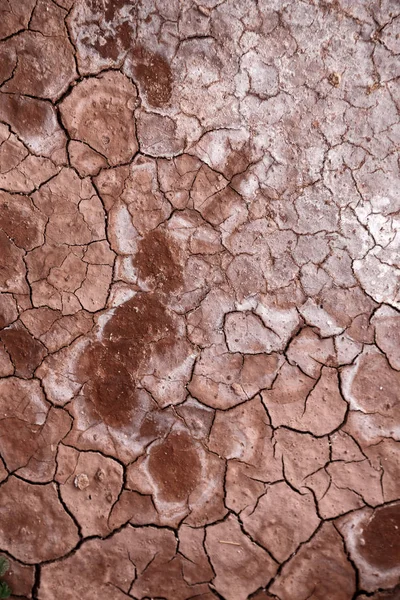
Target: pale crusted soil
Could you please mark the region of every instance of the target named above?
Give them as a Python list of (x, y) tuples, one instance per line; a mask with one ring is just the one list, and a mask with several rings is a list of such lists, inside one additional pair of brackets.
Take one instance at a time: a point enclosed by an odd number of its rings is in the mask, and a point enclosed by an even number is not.
[(41, 600), (159, 599), (400, 600), (400, 162), (400, 3), (393, 0), (0, 0), (0, 554), (8, 555), (11, 566), (6, 578), (18, 598)]

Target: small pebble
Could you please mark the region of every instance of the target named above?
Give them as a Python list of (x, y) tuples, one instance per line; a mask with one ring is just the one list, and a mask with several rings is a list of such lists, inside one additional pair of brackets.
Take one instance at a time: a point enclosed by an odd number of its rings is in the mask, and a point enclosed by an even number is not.
[(100, 468), (99, 468), (96, 473), (96, 479), (101, 482), (104, 481), (105, 477), (105, 471)]
[(88, 476), (84, 473), (77, 475), (74, 480), (74, 484), (76, 488), (82, 490), (86, 489), (89, 485), (90, 484)]

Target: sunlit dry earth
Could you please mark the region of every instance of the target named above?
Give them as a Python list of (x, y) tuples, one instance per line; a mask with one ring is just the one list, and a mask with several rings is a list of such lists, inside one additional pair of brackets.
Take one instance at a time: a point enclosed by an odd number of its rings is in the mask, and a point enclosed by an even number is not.
[(400, 600), (400, 115), (400, 3), (393, 0), (0, 0), (0, 554), (8, 557), (11, 566), (5, 577), (15, 597), (36, 600), (214, 600), (368, 600)]

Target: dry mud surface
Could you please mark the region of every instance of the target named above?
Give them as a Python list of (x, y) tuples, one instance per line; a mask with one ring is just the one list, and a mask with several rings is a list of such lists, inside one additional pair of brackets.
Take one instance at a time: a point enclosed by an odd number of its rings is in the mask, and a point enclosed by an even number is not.
[(156, 599), (399, 600), (400, 596), (400, 176), (400, 3), (393, 0), (0, 0), (0, 553), (10, 558), (9, 582), (17, 598), (44, 600)]

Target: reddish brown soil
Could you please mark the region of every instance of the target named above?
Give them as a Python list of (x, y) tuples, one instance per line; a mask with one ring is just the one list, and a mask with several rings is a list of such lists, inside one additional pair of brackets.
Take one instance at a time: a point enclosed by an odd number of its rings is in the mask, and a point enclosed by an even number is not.
[(336, 1), (256, 0), (0, 0), (0, 553), (10, 561), (5, 578), (15, 597), (30, 600), (156, 599), (171, 600), (400, 600), (400, 245), (399, 94), (400, 14), (398, 0)]

